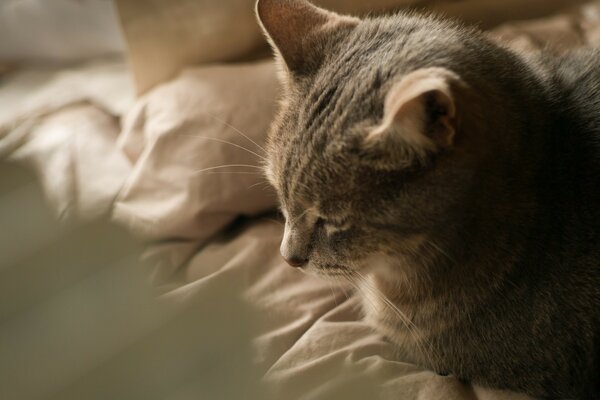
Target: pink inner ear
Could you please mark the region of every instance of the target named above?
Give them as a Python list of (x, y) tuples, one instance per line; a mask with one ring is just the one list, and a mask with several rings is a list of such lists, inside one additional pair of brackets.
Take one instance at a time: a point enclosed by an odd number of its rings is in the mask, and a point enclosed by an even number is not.
[(426, 93), (425, 106), (426, 118), (429, 123), (425, 133), (428, 136), (441, 146), (446, 147), (452, 145), (456, 129), (456, 120), (455, 122), (456, 110), (453, 99), (444, 92), (436, 90)]
[(442, 68), (428, 68), (415, 71), (403, 77), (401, 81), (394, 85), (386, 97), (384, 108), (384, 117), (382, 123), (369, 136), (378, 136), (385, 133), (397, 135), (407, 143), (425, 147), (435, 145), (444, 147), (452, 144), (456, 129), (455, 124), (456, 108), (450, 85), (450, 80), (460, 80), (454, 73)]

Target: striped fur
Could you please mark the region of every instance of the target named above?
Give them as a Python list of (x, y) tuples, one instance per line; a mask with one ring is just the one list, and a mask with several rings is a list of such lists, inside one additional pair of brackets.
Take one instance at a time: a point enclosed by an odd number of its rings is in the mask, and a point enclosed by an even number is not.
[[(365, 292), (366, 318), (402, 347), (405, 355), (423, 366), (486, 386), (520, 391), (535, 396), (553, 398), (592, 398), (598, 393), (600, 330), (600, 193), (599, 189), (600, 163), (600, 54), (589, 52), (558, 60), (547, 58), (531, 62), (485, 39), (482, 34), (445, 20), (405, 13), (359, 21), (330, 14), (307, 15), (319, 11), (302, 0), (260, 0), (256, 11), (272, 43), (284, 72), (285, 94), (269, 138), (267, 174), (276, 189), (287, 219), (282, 254), (308, 260), (305, 270), (320, 275), (352, 279)], [(407, 145), (402, 128), (384, 136), (374, 147), (364, 141), (383, 120), (386, 95), (405, 77), (428, 68), (442, 69), (459, 78), (445, 81), (456, 105), (455, 136), (451, 144), (420, 150)], [(424, 97), (423, 136), (438, 128), (439, 110)], [(286, 27), (302, 26), (300, 34), (286, 31)]]

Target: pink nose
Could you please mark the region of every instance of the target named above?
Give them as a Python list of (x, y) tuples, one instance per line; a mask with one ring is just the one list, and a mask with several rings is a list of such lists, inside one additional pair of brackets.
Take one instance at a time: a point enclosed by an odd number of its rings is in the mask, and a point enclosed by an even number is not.
[(287, 263), (291, 266), (297, 268), (301, 268), (307, 264), (308, 260), (293, 256), (289, 258), (284, 258)]

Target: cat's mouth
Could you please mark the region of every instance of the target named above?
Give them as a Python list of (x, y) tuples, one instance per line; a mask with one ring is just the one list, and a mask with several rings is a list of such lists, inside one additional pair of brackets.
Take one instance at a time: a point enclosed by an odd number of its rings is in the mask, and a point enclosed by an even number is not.
[(347, 266), (339, 265), (322, 265), (318, 266), (314, 266), (311, 270), (306, 272), (313, 272), (320, 276), (333, 277), (339, 276), (343, 276), (347, 277), (347, 276), (351, 275), (351, 270)]

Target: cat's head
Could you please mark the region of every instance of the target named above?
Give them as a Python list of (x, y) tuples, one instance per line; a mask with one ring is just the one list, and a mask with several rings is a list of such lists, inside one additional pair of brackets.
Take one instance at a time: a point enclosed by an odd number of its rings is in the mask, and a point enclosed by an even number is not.
[(481, 158), (494, 143), (469, 134), (469, 124), (481, 123), (478, 105), (472, 103), (466, 116), (464, 102), (478, 102), (470, 87), (469, 63), (477, 63), (481, 50), (476, 50), (470, 35), (452, 23), (411, 15), (363, 19), (339, 15), (319, 8), (303, 0), (259, 0), (256, 7), (259, 20), (276, 54), (285, 89), (280, 113), (273, 126), (269, 139), (267, 176), (276, 189), (286, 221), (281, 253), (290, 264), (321, 275), (333, 275), (372, 268), (383, 260), (408, 260), (416, 255), (438, 253), (430, 234), (441, 229), (450, 233), (471, 206), (473, 179)]

